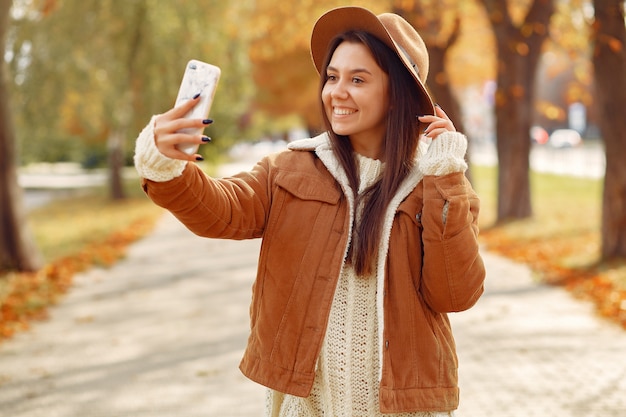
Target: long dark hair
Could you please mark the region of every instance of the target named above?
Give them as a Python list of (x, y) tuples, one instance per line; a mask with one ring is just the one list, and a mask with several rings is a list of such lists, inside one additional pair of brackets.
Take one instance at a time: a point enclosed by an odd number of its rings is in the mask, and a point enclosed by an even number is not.
[(363, 31), (349, 31), (336, 36), (331, 43), (320, 74), (320, 94), (327, 80), (327, 68), (335, 50), (343, 42), (361, 43), (368, 48), (379, 67), (389, 76), (389, 98), (390, 108), (387, 119), (387, 126), (384, 141), (385, 168), (382, 177), (360, 196), (356, 194), (359, 187), (359, 177), (357, 164), (352, 146), (347, 136), (338, 135), (332, 131), (331, 125), (322, 105), (323, 119), (335, 152), (346, 173), (356, 201), (355, 208), (363, 203), (363, 210), (360, 222), (353, 224), (353, 237), (347, 261), (353, 265), (357, 274), (361, 276), (372, 273), (379, 247), (386, 209), (402, 182), (407, 176), (415, 164), (416, 153), (420, 130), (420, 124), (416, 117), (424, 114), (419, 104), (419, 91), (414, 80), (394, 51), (373, 35)]

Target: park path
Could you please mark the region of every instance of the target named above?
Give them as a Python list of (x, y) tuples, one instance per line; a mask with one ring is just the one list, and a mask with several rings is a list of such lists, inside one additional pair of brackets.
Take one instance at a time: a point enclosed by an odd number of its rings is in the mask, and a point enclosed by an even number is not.
[[(73, 288), (44, 322), (37, 323), (28, 331), (0, 344), (0, 417), (198, 417), (202, 416), (243, 417), (263, 416), (265, 389), (245, 379), (237, 369), (247, 338), (250, 289), (255, 272), (259, 241), (219, 241), (195, 237), (168, 214), (164, 215), (151, 235), (131, 246), (127, 258), (109, 269), (96, 268), (77, 276)], [(486, 293), (472, 310), (451, 316), (460, 359), (461, 406), (456, 417), (552, 417), (626, 417), (626, 332), (594, 316), (591, 304), (572, 299), (563, 289), (536, 284), (528, 268), (486, 252), (484, 256), (487, 268)]]

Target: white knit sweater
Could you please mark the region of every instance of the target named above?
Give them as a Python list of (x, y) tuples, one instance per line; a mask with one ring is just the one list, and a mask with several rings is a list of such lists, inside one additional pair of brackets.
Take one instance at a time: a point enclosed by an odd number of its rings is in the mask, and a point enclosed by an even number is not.
[[(351, 265), (345, 265), (339, 279), (331, 308), (326, 334), (318, 362), (313, 388), (309, 397), (303, 398), (284, 394), (271, 390), (267, 391), (266, 412), (267, 417), (381, 417), (379, 401), (379, 343), (378, 320), (376, 305), (377, 281), (374, 273), (368, 277), (358, 277)], [(360, 181), (359, 194), (378, 178), (384, 166), (381, 162), (358, 155)], [(384, 416), (409, 417), (437, 417), (452, 416), (453, 413), (414, 412), (389, 415)], [(357, 222), (360, 216), (357, 212)]]

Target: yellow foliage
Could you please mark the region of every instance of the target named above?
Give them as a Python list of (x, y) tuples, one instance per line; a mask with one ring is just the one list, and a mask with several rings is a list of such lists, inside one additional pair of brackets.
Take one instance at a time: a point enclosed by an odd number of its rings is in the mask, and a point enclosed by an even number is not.
[(606, 41), (610, 48), (612, 52), (616, 53), (621, 53), (621, 52), (623, 48), (623, 43), (618, 39), (614, 37), (609, 37)]
[(74, 90), (70, 90), (64, 95), (60, 109), (60, 124), (61, 128), (71, 135), (78, 136), (82, 136), (88, 139), (99, 132), (103, 127), (101, 122), (102, 107), (99, 101), (86, 98), (85, 92)]
[(297, 2), (277, 2), (273, 0), (258, 0), (255, 6), (248, 29), (251, 41), (249, 51), (253, 74), (258, 89), (256, 107), (260, 110), (276, 115), (295, 113), (300, 114), (307, 125), (317, 127), (320, 123), (317, 94), (318, 78), (312, 63), (309, 50), (310, 35), (314, 24), (318, 17), (326, 11), (339, 6), (356, 5), (368, 8), (375, 13), (387, 12), (386, 2), (372, 1), (305, 0)]
[[(455, 89), (473, 85), (480, 85), (495, 78), (498, 65), (494, 36), (484, 8), (479, 3), (460, 0), (407, 0), (363, 1), (312, 0), (278, 3), (273, 0), (258, 0), (256, 4), (249, 29), (251, 34), (251, 45), (249, 53), (252, 64), (253, 75), (259, 90), (255, 108), (277, 115), (297, 112), (310, 120), (312, 108), (317, 115), (317, 75), (313, 69), (309, 56), (309, 37), (316, 18), (324, 12), (334, 7), (354, 4), (366, 7), (376, 13), (391, 11), (402, 14), (421, 34), (427, 45), (446, 46), (454, 27), (455, 19), (461, 18), (460, 36), (448, 51), (446, 73), (429, 75), (438, 83), (450, 83)], [(494, 11), (499, 19), (510, 18), (513, 24), (518, 26), (523, 38), (545, 34), (549, 28), (540, 23), (522, 25), (532, 0), (507, 0), (504, 7)], [(518, 40), (511, 43), (511, 48), (520, 56), (527, 56), (530, 52), (528, 44)], [(567, 26), (567, 19), (560, 19), (559, 24), (559, 34), (565, 35), (572, 32), (572, 25)], [(508, 92), (519, 97), (520, 91)]]
[(550, 102), (544, 101), (538, 101), (535, 106), (539, 112), (541, 114), (550, 120), (556, 120), (563, 121), (566, 117), (566, 113), (564, 109)]
[(527, 56), (529, 52), (529, 48), (527, 44), (523, 42), (517, 42), (516, 45), (515, 49), (518, 54), (522, 56)]

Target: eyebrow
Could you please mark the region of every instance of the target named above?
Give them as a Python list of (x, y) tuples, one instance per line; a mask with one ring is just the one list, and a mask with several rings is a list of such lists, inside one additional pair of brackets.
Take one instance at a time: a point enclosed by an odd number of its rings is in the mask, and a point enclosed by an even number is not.
[[(360, 73), (366, 73), (370, 75), (372, 75), (372, 73), (368, 70), (364, 68), (356, 68), (349, 71), (351, 74)], [(338, 72), (340, 71), (336, 68), (332, 66), (328, 66), (326, 71), (331, 71)]]

